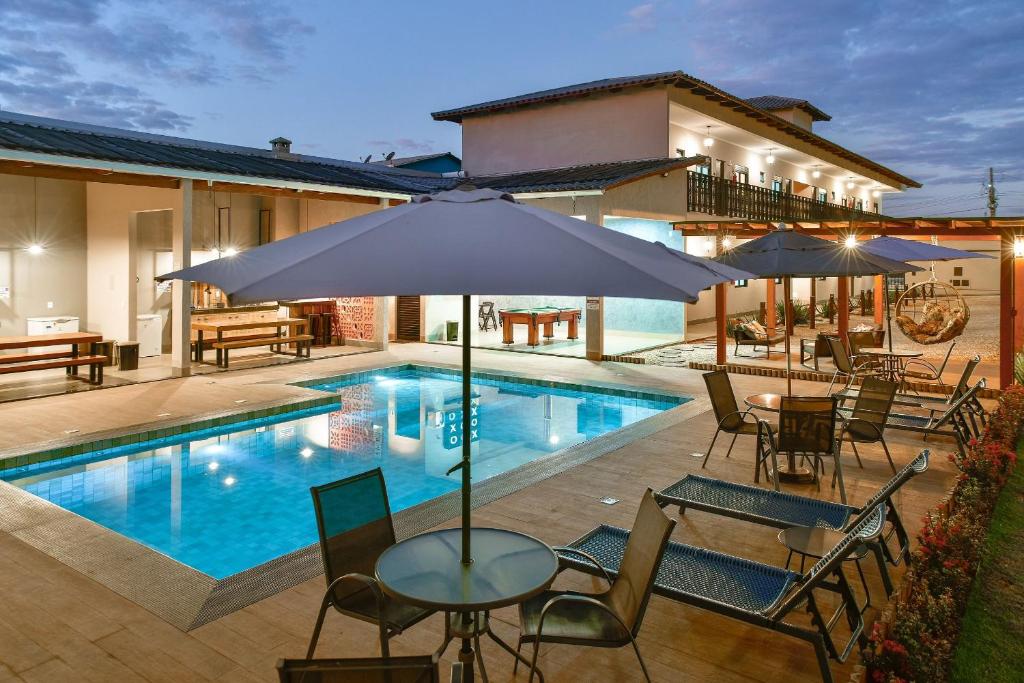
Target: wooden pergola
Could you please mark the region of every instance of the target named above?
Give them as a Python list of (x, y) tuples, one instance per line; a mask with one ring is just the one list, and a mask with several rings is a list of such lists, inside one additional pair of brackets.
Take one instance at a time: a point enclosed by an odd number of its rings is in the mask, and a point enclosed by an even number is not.
[[(939, 237), (942, 241), (963, 240), (1000, 240), (1000, 306), (999, 325), (1000, 353), (999, 366), (1000, 388), (1013, 384), (1014, 355), (1024, 344), (1024, 311), (1018, 316), (1018, 310), (1024, 307), (1024, 217), (921, 217), (893, 218), (880, 216), (868, 219), (787, 222), (788, 227), (826, 239), (844, 240), (851, 237), (887, 236), (917, 238)], [(775, 224), (761, 221), (734, 220), (726, 221), (698, 219), (675, 222), (673, 227), (684, 235), (715, 239), (716, 253), (721, 251), (723, 239), (750, 239), (762, 236), (776, 228)], [(716, 317), (717, 363), (726, 363), (726, 285), (717, 285), (715, 289)], [(837, 326), (840, 336), (845, 338), (849, 322), (847, 306), (839, 306)], [(883, 290), (878, 277), (875, 289), (875, 313), (877, 322), (884, 306)], [(849, 295), (849, 278), (838, 278), (838, 299), (845, 300)], [(767, 306), (768, 327), (775, 327), (775, 306)], [(767, 281), (767, 298), (774, 301), (774, 280)]]

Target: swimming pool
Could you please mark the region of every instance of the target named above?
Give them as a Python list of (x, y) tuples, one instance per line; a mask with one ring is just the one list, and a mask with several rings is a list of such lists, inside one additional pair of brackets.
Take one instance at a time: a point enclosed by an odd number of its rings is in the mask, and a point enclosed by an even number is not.
[[(405, 366), (303, 385), (340, 396), (340, 406), (318, 407), (92, 452), (59, 461), (0, 471), (0, 479), (130, 538), (214, 578), (223, 579), (314, 543), (317, 535), (308, 488), (380, 466), (383, 470), (392, 508), (396, 512), (459, 489), (459, 476), (445, 473), (461, 456), (458, 428), (461, 386), (459, 373), (439, 369)], [(683, 404), (686, 397), (653, 395), (608, 388), (555, 384), (516, 378), (474, 374), (473, 395), (478, 421), (473, 449), (475, 483)]]

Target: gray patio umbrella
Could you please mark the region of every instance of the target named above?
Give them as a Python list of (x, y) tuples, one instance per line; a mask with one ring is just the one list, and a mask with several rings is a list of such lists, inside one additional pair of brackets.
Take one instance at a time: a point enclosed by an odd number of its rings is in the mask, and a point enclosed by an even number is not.
[[(994, 258), (989, 255), (946, 247), (931, 243), (886, 236), (880, 236), (863, 243), (860, 248), (875, 255), (906, 262), (915, 261), (944, 261), (977, 258)], [(889, 350), (892, 351), (892, 341), (891, 310), (888, 293), (888, 276), (885, 275), (885, 299)]]
[[(320, 228), (238, 254), (160, 276), (159, 280), (176, 279), (212, 283), (224, 291), (233, 303), (339, 296), (462, 295), (462, 399), (464, 408), (470, 405), (470, 294), (601, 296), (641, 298), (695, 302), (701, 290), (722, 282), (753, 277), (747, 272), (566, 216), (517, 202), (511, 195), (492, 190), (469, 189), (418, 196), (409, 203)], [(462, 449), (462, 560), (469, 565), (471, 421), (464, 419)]]
[[(734, 247), (713, 259), (718, 262), (755, 273), (758, 278), (783, 277), (787, 317), (790, 313), (791, 277), (846, 277), (918, 271), (923, 269), (902, 262), (875, 255), (860, 249), (795, 231), (780, 223), (777, 229), (765, 235)], [(789, 324), (785, 335), (787, 394), (791, 395), (791, 366)]]

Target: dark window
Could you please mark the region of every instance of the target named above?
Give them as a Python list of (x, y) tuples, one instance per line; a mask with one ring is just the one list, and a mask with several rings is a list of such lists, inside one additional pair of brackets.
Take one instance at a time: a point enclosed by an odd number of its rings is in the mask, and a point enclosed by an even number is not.
[(759, 181), (761, 185), (765, 184), (766, 180), (766, 173), (762, 170), (759, 174)]
[(873, 205), (873, 211), (874, 213), (878, 213), (879, 211), (879, 206), (878, 202), (874, 202)]
[(970, 286), (970, 281), (968, 280), (961, 280), (961, 286), (967, 288), (971, 287)]
[(734, 281), (734, 286), (738, 288), (747, 287), (748, 285), (748, 280), (736, 280), (738, 281)]
[(953, 270), (953, 275), (956, 276), (962, 276), (963, 274), (963, 267), (954, 267)]

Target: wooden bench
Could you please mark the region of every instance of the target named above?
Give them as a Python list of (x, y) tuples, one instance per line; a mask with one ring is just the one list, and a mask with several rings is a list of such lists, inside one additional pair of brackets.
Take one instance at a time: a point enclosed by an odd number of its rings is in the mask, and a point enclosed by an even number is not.
[(234, 349), (249, 348), (263, 346), (278, 347), (276, 353), (283, 353), (281, 347), (288, 344), (296, 344), (295, 357), (309, 357), (313, 336), (306, 334), (299, 335), (263, 337), (259, 338), (218, 342), (213, 344), (213, 348), (217, 350), (217, 366), (227, 368), (229, 361), (229, 350)]
[(77, 374), (72, 370), (82, 366), (89, 366), (89, 384), (103, 384), (103, 366), (108, 361), (108, 356), (98, 355), (92, 355), (72, 357), (70, 352), (60, 353), (55, 353), (29, 354), (13, 356), (0, 356), (0, 374), (9, 374), (48, 369), (66, 368), (69, 374)]

